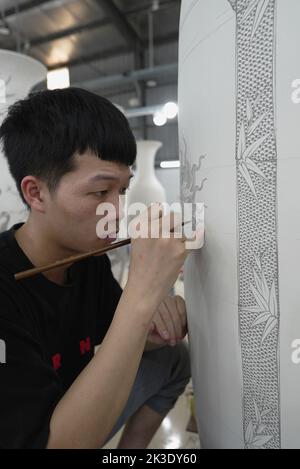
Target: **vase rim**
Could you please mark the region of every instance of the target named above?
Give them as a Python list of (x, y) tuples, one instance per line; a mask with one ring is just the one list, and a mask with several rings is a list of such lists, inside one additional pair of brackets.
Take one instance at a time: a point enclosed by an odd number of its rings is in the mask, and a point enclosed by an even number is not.
[(157, 143), (162, 143), (161, 141), (148, 139), (138, 139), (137, 142)]
[(25, 54), (14, 51), (9, 50), (0, 48), (0, 55), (8, 55), (18, 57), (30, 62), (35, 63), (41, 67), (43, 67), (47, 72), (47, 67), (40, 61), (32, 57)]
[(137, 144), (142, 144), (147, 145), (147, 144), (155, 146), (158, 148), (162, 147), (163, 145), (164, 144), (160, 141), (156, 140), (136, 140)]

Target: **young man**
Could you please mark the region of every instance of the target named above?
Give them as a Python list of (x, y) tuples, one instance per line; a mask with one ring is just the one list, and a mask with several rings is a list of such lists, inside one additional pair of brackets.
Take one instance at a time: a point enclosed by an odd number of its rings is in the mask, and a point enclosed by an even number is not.
[[(96, 256), (16, 282), (13, 273), (107, 245), (111, 240), (97, 237), (96, 227), (99, 217), (95, 212), (99, 203), (110, 202), (116, 209), (117, 232), (120, 219), (119, 198), (127, 189), (132, 175), (130, 169), (136, 157), (135, 140), (124, 115), (106, 99), (80, 89), (70, 88), (66, 90), (45, 91), (32, 95), (12, 106), (0, 130), (0, 137), (10, 170), (22, 198), (30, 210), (27, 223), (19, 223), (0, 235), (0, 338), (6, 347), (6, 363), (1, 364), (0, 405), (0, 448), (100, 448), (126, 423), (119, 448), (145, 448), (189, 381), (190, 369), (188, 351), (182, 340), (187, 333), (185, 304), (181, 297), (169, 297), (168, 292), (175, 281), (187, 254), (183, 237), (132, 239), (131, 260), (128, 281), (123, 291), (113, 276), (108, 255)], [(101, 344), (95, 355), (94, 346)], [(161, 225), (163, 217), (160, 210), (159, 216)]]

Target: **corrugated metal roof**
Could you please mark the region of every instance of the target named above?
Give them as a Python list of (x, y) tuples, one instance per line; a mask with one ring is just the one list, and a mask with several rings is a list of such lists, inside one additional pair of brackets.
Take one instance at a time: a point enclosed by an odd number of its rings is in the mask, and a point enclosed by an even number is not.
[[(71, 83), (78, 83), (97, 78), (125, 73), (136, 68), (149, 67), (148, 47), (149, 19), (149, 12), (153, 4), (152, 0), (110, 0), (107, 8), (107, 0), (0, 0), (1, 27), (7, 26), (11, 30), (11, 35), (0, 34), (0, 48), (19, 50), (41, 61), (49, 68), (56, 68), (63, 65), (70, 66)], [(154, 66), (177, 62), (178, 56), (178, 30), (180, 10), (180, 0), (159, 0), (160, 10), (153, 12), (154, 40)], [(116, 96), (116, 101), (126, 107), (130, 98), (139, 95), (145, 96), (143, 104), (159, 104), (173, 96), (177, 85), (177, 77), (161, 74), (157, 78), (157, 88), (153, 90), (147, 88), (143, 82), (122, 85), (98, 91), (107, 96)], [(148, 131), (149, 136), (172, 142), (160, 152), (161, 158), (176, 158), (177, 127), (171, 122), (168, 128), (151, 128), (152, 120), (147, 117), (141, 125), (141, 119), (134, 119), (137, 136), (141, 136), (139, 125)], [(136, 55), (136, 43), (141, 47), (140, 56)], [(110, 6), (115, 8), (111, 13)]]

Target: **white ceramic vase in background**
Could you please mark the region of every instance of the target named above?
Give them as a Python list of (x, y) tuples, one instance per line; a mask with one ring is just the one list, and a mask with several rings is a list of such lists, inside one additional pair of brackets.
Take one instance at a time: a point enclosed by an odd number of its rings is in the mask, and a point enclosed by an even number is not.
[(136, 162), (137, 170), (135, 174), (134, 180), (128, 194), (127, 200), (128, 206), (134, 203), (142, 203), (147, 206), (154, 202), (166, 202), (166, 191), (158, 179), (155, 173), (155, 159), (157, 152), (161, 147), (162, 143), (158, 141), (144, 140), (146, 141), (137, 141), (137, 157)]
[[(132, 182), (125, 200), (125, 204), (123, 208), (125, 217), (120, 221), (120, 238), (127, 238), (129, 234), (128, 230), (130, 221), (139, 214), (142, 207), (135, 206), (133, 211), (130, 211), (129, 207), (134, 204), (143, 204), (148, 207), (152, 202), (166, 202), (166, 192), (163, 186), (158, 179), (155, 173), (155, 159), (157, 152), (161, 147), (162, 143), (158, 141), (144, 140), (146, 141), (137, 141), (137, 146), (136, 169), (134, 176), (134, 182)], [(126, 251), (123, 247), (108, 253), (113, 265), (116, 265), (115, 275), (120, 281), (123, 277), (124, 267), (129, 263), (129, 258), (130, 246), (128, 246)], [(121, 268), (121, 275), (117, 274), (119, 265)]]
[[(8, 107), (16, 101), (25, 97), (35, 85), (45, 79), (47, 71), (46, 67), (36, 60), (28, 56), (10, 51), (0, 49), (0, 126), (7, 113)], [(22, 201), (19, 195), (14, 181), (9, 171), (7, 162), (0, 150), (0, 232), (7, 229), (17, 222), (24, 221), (27, 215), (27, 210)]]

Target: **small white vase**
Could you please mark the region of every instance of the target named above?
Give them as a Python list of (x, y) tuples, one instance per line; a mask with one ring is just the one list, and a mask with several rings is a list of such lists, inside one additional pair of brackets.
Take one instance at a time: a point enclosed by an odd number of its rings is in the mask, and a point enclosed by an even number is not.
[(127, 202), (128, 206), (134, 203), (142, 203), (147, 206), (154, 202), (159, 202), (163, 203), (166, 202), (166, 191), (158, 179), (155, 173), (155, 158), (157, 151), (161, 148), (162, 143), (158, 141), (147, 141), (137, 141), (137, 161), (136, 159), (137, 169), (134, 180), (128, 194)]

